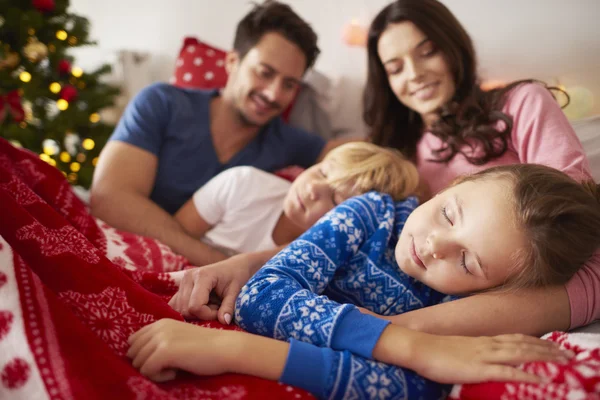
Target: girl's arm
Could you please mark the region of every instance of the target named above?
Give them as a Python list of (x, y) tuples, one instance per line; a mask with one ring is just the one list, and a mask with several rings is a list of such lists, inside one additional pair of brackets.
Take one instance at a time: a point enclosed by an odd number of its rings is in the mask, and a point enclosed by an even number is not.
[(363, 259), (357, 260), (354, 256), (366, 258), (359, 250), (368, 246), (372, 238), (377, 238), (385, 249), (386, 240), (390, 240), (389, 233), (394, 225), (395, 204), (389, 196), (368, 194), (348, 200), (337, 207), (260, 269), (243, 288), (236, 302), (236, 320), (241, 327), (250, 332), (285, 340), (292, 338), (324, 347), (350, 351), (369, 359), (376, 341), (388, 322), (369, 315), (362, 314), (356, 307), (350, 304), (342, 305), (321, 294), (339, 269), (343, 269), (354, 263), (366, 264), (369, 260)]
[(513, 367), (518, 364), (534, 360), (554, 360), (568, 357), (554, 343), (518, 335), (509, 335), (491, 338), (441, 337), (410, 331), (400, 327), (390, 326), (385, 330), (375, 352), (382, 360), (412, 369), (408, 370), (361, 358), (347, 351), (341, 352), (293, 340), (289, 343), (242, 332), (209, 329), (165, 318), (141, 329), (129, 338), (130, 348), (127, 354), (133, 361), (133, 366), (152, 379), (160, 381), (174, 378), (176, 368), (200, 375), (212, 375), (231, 372), (245, 374), (278, 381), (306, 389), (320, 398), (389, 398), (441, 398), (443, 387), (427, 380), (432, 379), (442, 383), (466, 383), (493, 380), (518, 380), (537, 383), (542, 380)]

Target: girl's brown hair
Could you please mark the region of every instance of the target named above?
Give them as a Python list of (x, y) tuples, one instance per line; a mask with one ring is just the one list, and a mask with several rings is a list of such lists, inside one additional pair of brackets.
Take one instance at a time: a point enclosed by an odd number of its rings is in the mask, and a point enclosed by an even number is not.
[[(532, 80), (516, 81), (505, 87), (485, 92), (481, 89), (477, 74), (476, 55), (472, 40), (458, 20), (443, 4), (436, 0), (397, 0), (385, 7), (374, 19), (370, 27), (367, 40), (368, 68), (367, 82), (364, 93), (364, 107), (363, 118), (371, 130), (370, 138), (373, 143), (398, 149), (414, 162), (417, 144), (423, 133), (424, 125), (420, 116), (402, 104), (392, 92), (385, 69), (378, 55), (378, 41), (390, 24), (408, 21), (414, 23), (443, 54), (451, 69), (456, 87), (456, 91), (451, 101), (439, 110), (440, 119), (429, 128), (432, 134), (440, 138), (443, 144), (440, 148), (433, 151), (435, 162), (447, 162), (460, 153), (472, 164), (481, 165), (504, 154), (508, 147), (508, 141), (512, 127), (512, 118), (501, 111), (508, 93), (519, 84), (536, 82)], [(470, 151), (473, 145), (479, 145), (483, 150), (482, 154), (473, 155)], [(554, 91), (558, 88), (549, 88), (541, 82), (537, 82)], [(502, 120), (500, 129), (496, 124)]]
[(516, 273), (504, 287), (515, 288), (542, 286), (566, 283), (600, 247), (600, 187), (591, 180), (580, 183), (555, 169), (537, 164), (516, 164), (491, 168), (472, 175), (460, 178), (457, 183), (497, 178), (505, 179), (513, 185), (514, 214), (516, 223), (523, 229), (527, 242), (525, 249), (515, 256)]

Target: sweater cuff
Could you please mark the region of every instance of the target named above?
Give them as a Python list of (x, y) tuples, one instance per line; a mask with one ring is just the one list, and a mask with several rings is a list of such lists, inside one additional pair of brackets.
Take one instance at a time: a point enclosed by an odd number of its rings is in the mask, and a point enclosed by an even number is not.
[(333, 362), (334, 351), (327, 348), (323, 348), (307, 343), (291, 339), (290, 346), (284, 370), (280, 378), (280, 382), (304, 389), (317, 396), (326, 391), (327, 381)]
[(334, 331), (331, 343), (331, 348), (340, 351), (347, 350), (364, 358), (371, 359), (373, 350), (383, 331), (390, 322), (361, 312), (357, 308), (353, 307), (350, 311), (341, 316)]

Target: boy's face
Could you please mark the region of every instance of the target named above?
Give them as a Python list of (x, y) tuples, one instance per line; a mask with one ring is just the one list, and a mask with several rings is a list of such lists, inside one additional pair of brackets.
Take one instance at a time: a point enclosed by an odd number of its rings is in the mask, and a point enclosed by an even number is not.
[(515, 265), (516, 258), (525, 247), (526, 239), (516, 223), (513, 214), (512, 186), (507, 180), (490, 178), (461, 183), (442, 192), (416, 209), (408, 218), (402, 231), (395, 251), (396, 259), (401, 270), (439, 292), (450, 294), (467, 294), (499, 286), (517, 272)]
[(359, 194), (351, 188), (350, 182), (334, 191), (327, 178), (339, 167), (333, 162), (325, 160), (306, 170), (295, 179), (285, 198), (283, 207), (285, 215), (295, 224), (305, 230), (309, 228), (323, 216), (337, 205), (349, 198)]
[(294, 98), (306, 68), (306, 57), (299, 47), (276, 32), (270, 32), (263, 35), (257, 44), (241, 59), (238, 53), (232, 52), (227, 55), (226, 66), (229, 76), (224, 93), (232, 102), (242, 122), (248, 125), (257, 126), (264, 125), (284, 111)]

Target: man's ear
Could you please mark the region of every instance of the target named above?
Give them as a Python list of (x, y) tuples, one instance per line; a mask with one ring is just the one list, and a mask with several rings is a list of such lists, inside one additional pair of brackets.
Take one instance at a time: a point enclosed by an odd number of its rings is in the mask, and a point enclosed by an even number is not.
[(226, 54), (225, 61), (225, 68), (228, 75), (231, 75), (238, 68), (240, 63), (241, 63), (241, 59), (239, 53), (236, 51), (231, 51)]

